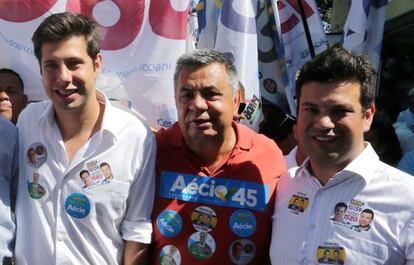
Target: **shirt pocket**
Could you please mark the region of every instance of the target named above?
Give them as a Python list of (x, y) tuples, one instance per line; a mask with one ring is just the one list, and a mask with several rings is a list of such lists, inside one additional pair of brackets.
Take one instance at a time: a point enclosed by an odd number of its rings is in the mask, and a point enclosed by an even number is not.
[(113, 179), (108, 183), (95, 187), (87, 192), (92, 202), (92, 211), (94, 215), (98, 218), (102, 218), (111, 220), (117, 223), (121, 222), (125, 213), (128, 196), (129, 192), (130, 184), (129, 182), (125, 182)]
[(379, 243), (365, 239), (361, 238), (355, 238), (349, 239), (345, 247), (347, 259), (345, 264), (375, 264), (382, 265), (386, 264), (386, 261), (388, 257), (388, 247)]

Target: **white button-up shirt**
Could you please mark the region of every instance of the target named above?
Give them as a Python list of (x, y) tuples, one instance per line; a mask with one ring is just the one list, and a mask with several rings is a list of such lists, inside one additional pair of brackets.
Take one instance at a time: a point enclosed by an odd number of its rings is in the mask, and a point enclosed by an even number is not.
[[(307, 169), (309, 165), (309, 160), (304, 162), (303, 166), (298, 168), (295, 175), (285, 175), (278, 181), (275, 211), (273, 218), (272, 241), (270, 251), (272, 264), (284, 265), (305, 264), (378, 264), (385, 265), (414, 264), (414, 179), (410, 176), (379, 161), (378, 157), (369, 144), (364, 151), (342, 171), (338, 173), (323, 187), (319, 182)], [(343, 215), (335, 211), (337, 204), (339, 208), (345, 204)], [(366, 216), (374, 218), (367, 222)], [(368, 211), (373, 211), (373, 217)], [(339, 258), (335, 262), (336, 254)]]
[[(150, 219), (154, 195), (155, 138), (149, 128), (134, 116), (114, 106), (98, 91), (98, 96), (105, 105), (105, 110), (101, 130), (93, 135), (85, 145), (75, 155), (69, 162), (60, 131), (54, 119), (54, 110), (51, 101), (31, 104), (21, 114), (18, 124), (20, 132), (20, 171), (16, 213), (18, 226), (16, 244), (16, 259), (18, 265), (36, 264), (121, 264), (124, 240), (145, 243), (150, 243), (152, 230)], [(106, 164), (106, 170), (102, 163)]]

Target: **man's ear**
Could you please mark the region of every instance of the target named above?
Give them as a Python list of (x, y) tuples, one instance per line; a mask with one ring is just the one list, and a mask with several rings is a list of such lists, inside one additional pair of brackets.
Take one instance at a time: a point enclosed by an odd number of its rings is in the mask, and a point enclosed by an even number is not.
[(100, 53), (98, 53), (96, 57), (96, 58), (93, 63), (94, 63), (95, 77), (96, 79), (101, 71), (102, 65), (102, 57)]
[(241, 99), (241, 94), (239, 89), (237, 89), (236, 93), (235, 91), (234, 100), (234, 106), (233, 115), (237, 115), (238, 113), (238, 111)]
[(367, 109), (365, 110), (363, 115), (364, 123), (364, 132), (366, 132), (370, 130), (370, 127), (372, 123), (376, 110), (376, 108), (374, 104), (370, 104), (372, 105)]

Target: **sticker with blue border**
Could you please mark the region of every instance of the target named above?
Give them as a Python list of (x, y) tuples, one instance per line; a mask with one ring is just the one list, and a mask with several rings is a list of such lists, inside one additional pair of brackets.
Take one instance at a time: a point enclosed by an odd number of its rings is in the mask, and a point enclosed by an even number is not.
[(165, 198), (174, 199), (185, 201), (217, 205), (224, 207), (244, 208), (259, 211), (266, 211), (268, 203), (268, 185), (259, 183), (231, 179), (208, 177), (172, 172), (162, 172), (160, 184), (160, 196)]
[(165, 210), (158, 216), (157, 221), (157, 227), (161, 234), (166, 237), (173, 237), (177, 235), (181, 230), (183, 225), (182, 219), (178, 213), (174, 211), (170, 210)]
[(254, 234), (256, 230), (257, 223), (256, 222), (256, 218), (252, 212), (248, 210), (235, 210), (230, 217), (229, 221), (229, 225), (231, 229), (237, 236), (242, 237), (248, 237)]
[(66, 198), (65, 203), (65, 209), (67, 213), (71, 216), (75, 218), (80, 218), (78, 219), (85, 218), (90, 212), (90, 210), (91, 206), (88, 197), (83, 194), (79, 193), (72, 193)]

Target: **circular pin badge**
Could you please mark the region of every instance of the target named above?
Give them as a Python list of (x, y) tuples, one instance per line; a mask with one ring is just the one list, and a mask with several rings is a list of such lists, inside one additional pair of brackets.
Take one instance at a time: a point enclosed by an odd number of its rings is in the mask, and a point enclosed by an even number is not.
[(28, 190), (29, 194), (32, 199), (39, 199), (43, 197), (46, 193), (46, 189), (45, 188), (46, 186), (44, 178), (42, 176), (35, 172), (36, 173), (33, 173), (27, 181), (28, 186)]
[(237, 236), (242, 237), (248, 237), (254, 234), (256, 229), (256, 219), (254, 215), (251, 211), (247, 210), (241, 210), (241, 209), (234, 212), (233, 212), (229, 220), (229, 224), (231, 229)]
[(214, 210), (209, 207), (204, 206), (200, 206), (193, 210), (191, 214), (191, 218), (194, 228), (198, 231), (210, 232), (212, 229), (216, 227), (218, 219), (216, 214)]
[(191, 235), (189, 239), (187, 244), (190, 254), (197, 259), (202, 260), (206, 259), (210, 257), (214, 254), (216, 248), (216, 244), (212, 236), (206, 232), (196, 232)]
[(46, 149), (44, 145), (38, 142), (36, 142), (29, 146), (28, 150), (26, 152), (26, 161), (31, 167), (38, 168), (46, 161), (47, 157), (47, 153)]
[(157, 227), (161, 234), (166, 237), (173, 237), (177, 235), (181, 230), (183, 224), (182, 219), (178, 213), (174, 211), (170, 210), (165, 210), (158, 216), (157, 221)]
[(240, 240), (235, 241), (230, 245), (229, 252), (229, 256), (232, 261), (234, 264), (243, 265), (250, 263), (252, 261), (256, 254), (256, 249), (254, 243), (250, 240), (246, 239), (242, 239)]
[(172, 245), (167, 245), (163, 247), (160, 253), (160, 264), (163, 265), (180, 265), (181, 263), (181, 255), (179, 249)]
[(90, 210), (91, 206), (88, 197), (83, 194), (79, 193), (72, 193), (66, 198), (65, 203), (65, 209), (67, 213), (71, 216), (75, 218), (80, 218), (78, 219), (85, 218), (90, 212)]

